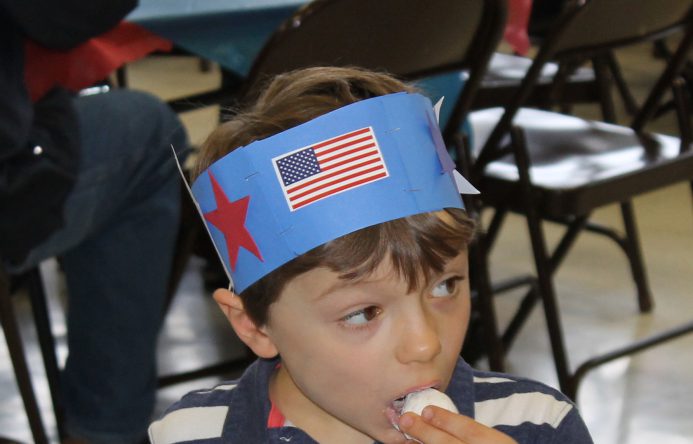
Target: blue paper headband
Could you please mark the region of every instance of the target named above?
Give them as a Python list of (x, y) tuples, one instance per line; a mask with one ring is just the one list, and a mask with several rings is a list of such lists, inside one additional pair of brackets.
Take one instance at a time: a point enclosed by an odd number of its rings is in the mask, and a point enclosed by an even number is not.
[(240, 292), (280, 266), (318, 246), (359, 229), (415, 214), (436, 211), (445, 208), (464, 208), (460, 194), (478, 192), (456, 172), (441, 137), (436, 114), (428, 99), (418, 94), (397, 93), (356, 102), (270, 137), (237, 149), (215, 162), (195, 180), (191, 192), (236, 292)]

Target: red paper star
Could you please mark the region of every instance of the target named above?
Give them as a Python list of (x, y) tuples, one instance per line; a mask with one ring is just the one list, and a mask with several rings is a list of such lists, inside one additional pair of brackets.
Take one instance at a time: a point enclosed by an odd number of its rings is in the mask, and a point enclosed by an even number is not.
[(212, 185), (217, 207), (215, 210), (204, 214), (204, 218), (217, 228), (224, 234), (230, 263), (232, 270), (235, 270), (240, 247), (244, 248), (255, 255), (259, 260), (264, 261), (254, 240), (246, 228), (245, 223), (250, 196), (246, 196), (234, 202), (230, 202), (221, 187), (210, 171), (209, 175)]

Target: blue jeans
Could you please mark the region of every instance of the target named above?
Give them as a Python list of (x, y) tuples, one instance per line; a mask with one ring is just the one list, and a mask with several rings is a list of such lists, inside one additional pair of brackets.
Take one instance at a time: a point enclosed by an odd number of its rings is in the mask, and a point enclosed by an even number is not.
[(172, 157), (171, 144), (179, 151), (187, 147), (186, 134), (177, 117), (164, 103), (147, 94), (124, 90), (110, 92), (76, 99), (82, 140), (82, 155), (79, 178), (64, 207), (65, 226), (29, 254), (26, 266), (34, 265), (46, 258), (61, 256), (68, 289), (68, 309), (67, 320), (69, 353), (62, 377), (62, 387), (67, 429), (71, 436), (82, 438), (94, 443), (123, 444), (140, 441), (144, 436), (154, 406), (156, 383), (156, 342), (162, 319), (166, 289), (178, 226), (180, 199), (180, 179)]

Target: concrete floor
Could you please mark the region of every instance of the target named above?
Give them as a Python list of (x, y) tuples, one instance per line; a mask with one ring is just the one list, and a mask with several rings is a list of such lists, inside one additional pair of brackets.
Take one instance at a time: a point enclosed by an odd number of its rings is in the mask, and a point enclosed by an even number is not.
[[(571, 363), (573, 367), (591, 355), (693, 318), (693, 217), (690, 188), (682, 184), (639, 197), (635, 202), (643, 250), (656, 305), (652, 314), (640, 315), (637, 310), (634, 289), (624, 257), (611, 241), (588, 234), (582, 236), (558, 273), (556, 283)], [(624, 358), (590, 372), (580, 388), (578, 399), (579, 407), (598, 444), (693, 443), (693, 353), (693, 334), (633, 357)], [(190, 263), (161, 335), (159, 353), (161, 374), (167, 374), (215, 362), (241, 353), (242, 349), (203, 287), (199, 271), (203, 264), (197, 258)], [(154, 58), (135, 63), (130, 71), (131, 86), (152, 91), (165, 98), (214, 85), (218, 78), (216, 70), (201, 74), (195, 61), (182, 58)], [(537, 307), (509, 353), (507, 361), (509, 371), (556, 385), (542, 311)], [(532, 270), (531, 254), (524, 221), (518, 217), (509, 217), (493, 256), (491, 274), (498, 278)], [(0, 351), (0, 434), (23, 442), (32, 442), (5, 347), (1, 340)], [(47, 425), (53, 427), (46, 387), (33, 331), (29, 324), (29, 307), (25, 297), (19, 296), (15, 298), (19, 318), (25, 320), (23, 332), (29, 348), (29, 356)], [(65, 358), (63, 310), (64, 285), (53, 261), (43, 265), (60, 356)], [(652, 61), (647, 46), (619, 55), (626, 74), (638, 94), (647, 87), (659, 63)], [(216, 109), (208, 109), (184, 115), (184, 120), (193, 141), (200, 142), (213, 127), (216, 119)], [(157, 413), (191, 389), (211, 385), (216, 377), (162, 389), (158, 394)], [(519, 293), (496, 299), (501, 324), (506, 323), (519, 298)], [(618, 208), (608, 207), (597, 212), (595, 218), (602, 222), (620, 224)], [(673, 121), (668, 118), (657, 124), (660, 131), (673, 133)], [(555, 240), (560, 230), (547, 225), (548, 237)], [(591, 113), (587, 108), (578, 112)]]

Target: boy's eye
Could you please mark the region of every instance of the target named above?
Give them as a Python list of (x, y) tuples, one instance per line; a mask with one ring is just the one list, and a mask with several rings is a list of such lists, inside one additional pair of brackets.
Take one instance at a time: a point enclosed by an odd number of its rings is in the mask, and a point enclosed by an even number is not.
[(371, 321), (377, 317), (382, 311), (381, 309), (375, 306), (370, 306), (365, 308), (351, 313), (347, 315), (342, 319), (347, 325), (356, 326), (362, 325), (367, 323)]
[(459, 277), (452, 277), (441, 282), (434, 287), (431, 292), (432, 296), (437, 297), (446, 297), (450, 296), (454, 294), (457, 288), (459, 281), (463, 278)]

